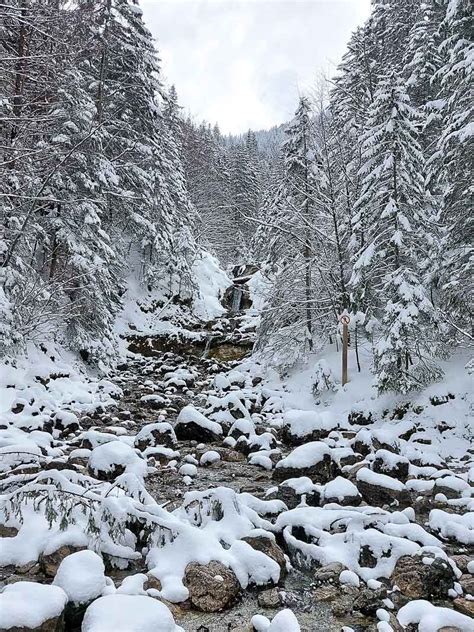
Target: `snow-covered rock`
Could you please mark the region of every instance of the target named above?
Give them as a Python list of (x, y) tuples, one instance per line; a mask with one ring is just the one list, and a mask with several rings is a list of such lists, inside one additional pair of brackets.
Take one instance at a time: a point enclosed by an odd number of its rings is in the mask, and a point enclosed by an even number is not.
[(182, 439), (211, 442), (220, 438), (222, 434), (222, 427), (217, 423), (207, 418), (192, 405), (188, 405), (181, 410), (178, 416), (174, 430), (178, 439)]
[(160, 445), (170, 448), (176, 447), (177, 443), (177, 438), (171, 424), (164, 422), (158, 422), (143, 426), (139, 432), (135, 437), (134, 444), (138, 449), (142, 451), (149, 447), (153, 447)]
[(397, 620), (402, 626), (417, 625), (420, 632), (437, 632), (442, 628), (457, 630), (464, 632), (471, 632), (474, 628), (472, 618), (457, 612), (449, 608), (435, 606), (427, 600), (416, 600), (410, 602), (401, 608), (397, 615)]
[(63, 589), (67, 596), (69, 601), (77, 604), (82, 603), (87, 603), (100, 596), (106, 586), (105, 568), (101, 557), (91, 550), (82, 550), (68, 556), (61, 562), (56, 575), (53, 581), (53, 585), (58, 586)]
[(331, 457), (331, 450), (326, 443), (319, 441), (315, 441), (307, 443), (296, 448), (286, 457), (279, 461), (276, 465), (273, 474), (273, 478), (277, 480), (284, 480), (295, 477), (306, 476), (310, 478), (314, 481), (326, 483), (333, 478), (337, 472), (337, 467)]
[(60, 587), (25, 581), (21, 581), (6, 586), (0, 594), (0, 629), (6, 632), (10, 630), (29, 629), (41, 632), (53, 629), (58, 625), (68, 599), (66, 594)]
[(125, 443), (121, 441), (116, 440), (108, 442), (93, 449), (88, 461), (88, 466), (91, 473), (101, 480), (111, 481), (124, 473), (133, 473), (138, 476), (144, 477), (147, 472), (147, 465), (145, 460), (139, 456), (135, 450)]
[(147, 596), (138, 595), (114, 594), (102, 597), (96, 600), (87, 608), (81, 628), (82, 632), (182, 632), (182, 628), (176, 625), (172, 613), (162, 602)]

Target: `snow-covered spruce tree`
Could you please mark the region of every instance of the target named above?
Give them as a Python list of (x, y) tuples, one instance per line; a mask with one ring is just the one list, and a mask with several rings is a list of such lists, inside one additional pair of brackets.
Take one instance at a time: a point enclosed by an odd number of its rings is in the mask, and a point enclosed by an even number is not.
[(418, 113), (411, 105), (402, 83), (394, 74), (381, 81), (369, 114), (367, 129), (362, 140), (363, 158), (363, 187), (354, 222), (355, 235), (358, 239), (358, 250), (354, 262), (352, 285), (369, 319), (375, 318), (380, 321), (375, 333), (374, 362), (379, 391), (391, 389), (404, 393), (438, 377), (440, 373), (434, 361), (440, 341), (440, 331), (435, 318), (434, 310), (423, 283), (421, 263), (426, 254), (429, 208), (424, 179), (425, 168), (423, 156), (417, 138)]
[(188, 248), (176, 248), (173, 239), (175, 234), (184, 235), (182, 228), (190, 219), (189, 203), (185, 190), (176, 144), (163, 116), (161, 105), (166, 98), (161, 84), (158, 62), (151, 35), (143, 23), (140, 8), (133, 0), (101, 0), (99, 10), (95, 9), (97, 28), (96, 53), (93, 59), (96, 86), (97, 120), (104, 128), (104, 148), (107, 158), (113, 161), (118, 180), (109, 194), (109, 231), (115, 243), (119, 245), (122, 256), (150, 290), (158, 286), (166, 295), (189, 295), (189, 283), (177, 283), (177, 276), (189, 278)]
[(472, 317), (472, 297), (474, 289), (474, 235), (472, 175), (474, 162), (473, 129), (473, 92), (472, 87), (474, 46), (472, 40), (473, 26), (472, 3), (462, 0), (456, 2), (446, 1), (446, 16), (440, 28), (444, 36), (441, 48), (444, 62), (435, 77), (440, 83), (440, 96), (446, 101), (442, 114), (442, 131), (433, 160), (434, 166), (438, 168), (438, 181), (441, 191), (441, 222), (446, 230), (442, 244), (443, 250), (439, 273), (440, 277), (439, 286), (444, 317), (455, 326), (455, 332), (459, 331), (459, 325), (472, 336), (474, 325)]
[(51, 152), (49, 140), (56, 132), (56, 122), (50, 112), (60, 101), (59, 89), (61, 75), (71, 62), (70, 38), (78, 12), (64, 10), (64, 2), (11, 2), (1, 6), (0, 78), (2, 99), (5, 115), (0, 128), (2, 161), (0, 166), (1, 208), (0, 282), (7, 312), (11, 315), (7, 320), (9, 332), (2, 338), (1, 345), (19, 346), (42, 335), (53, 332), (71, 308), (64, 299), (64, 290), (67, 280), (56, 277), (50, 280), (52, 226), (57, 201), (52, 193), (51, 187), (58, 170), (57, 156)]
[(314, 153), (310, 104), (307, 98), (302, 97), (293, 120), (288, 126), (286, 132), (287, 137), (283, 145), (284, 163), (283, 181), (274, 198), (269, 200), (266, 219), (269, 226), (268, 237), (273, 242), (269, 269), (273, 271), (272, 277), (273, 291), (262, 318), (258, 334), (258, 348), (273, 356), (275, 361), (282, 364), (291, 363), (313, 348), (315, 329), (315, 314), (319, 301), (317, 287), (322, 279), (314, 274), (317, 270), (315, 245), (318, 228), (316, 224), (317, 210), (315, 202), (317, 197), (317, 183), (320, 176)]

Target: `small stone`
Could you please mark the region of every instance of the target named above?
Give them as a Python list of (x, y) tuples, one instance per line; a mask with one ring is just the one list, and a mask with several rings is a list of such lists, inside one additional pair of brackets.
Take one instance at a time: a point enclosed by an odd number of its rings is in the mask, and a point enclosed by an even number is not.
[(472, 556), (465, 554), (459, 554), (455, 555), (451, 556), (452, 561), (456, 564), (463, 574), (468, 572), (468, 565), (471, 560), (472, 560)]
[(187, 565), (185, 571), (184, 584), (188, 588), (190, 600), (193, 606), (199, 610), (206, 612), (218, 612), (231, 607), (238, 597), (240, 590), (240, 585), (233, 571), (226, 567), (221, 562), (213, 561), (204, 565), (193, 562)]
[(462, 597), (457, 597), (453, 602), (454, 609), (463, 614), (470, 617), (474, 618), (474, 601), (466, 599)]
[(145, 590), (153, 589), (161, 592), (162, 588), (161, 581), (151, 573), (147, 573), (147, 580), (144, 581), (143, 588)]
[(474, 596), (474, 575), (468, 574), (463, 574), (459, 580), (458, 580), (462, 587), (465, 593), (470, 594)]
[(0, 525), (0, 537), (3, 538), (10, 538), (15, 537), (18, 533), (18, 529), (14, 527), (4, 526), (6, 525)]
[(315, 571), (314, 577), (315, 581), (318, 586), (324, 584), (332, 583), (337, 584), (337, 581), (341, 572), (344, 571), (346, 567), (342, 564), (338, 562), (335, 562), (330, 564), (323, 566)]
[(325, 602), (332, 601), (340, 595), (341, 591), (340, 587), (333, 584), (325, 584), (320, 586), (315, 589), (314, 596), (316, 601)]
[(259, 593), (257, 600), (259, 605), (264, 608), (278, 608), (282, 603), (281, 597), (279, 592), (277, 588), (273, 588), (271, 589), (265, 590)]

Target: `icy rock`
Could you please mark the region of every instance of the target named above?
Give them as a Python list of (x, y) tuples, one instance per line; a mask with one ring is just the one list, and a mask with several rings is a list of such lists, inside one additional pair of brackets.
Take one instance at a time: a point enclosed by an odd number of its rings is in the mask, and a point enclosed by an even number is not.
[(217, 561), (213, 561), (205, 565), (194, 562), (187, 565), (185, 571), (184, 583), (189, 591), (189, 598), (193, 606), (199, 610), (206, 612), (216, 612), (224, 610), (232, 606), (238, 597), (240, 590), (240, 585), (233, 571)]
[(145, 425), (136, 436), (134, 442), (135, 447), (142, 451), (149, 447), (154, 447), (158, 445), (164, 446), (171, 449), (177, 445), (177, 438), (171, 424), (164, 422), (159, 422)]
[(397, 561), (391, 578), (392, 584), (398, 586), (403, 595), (411, 599), (444, 599), (448, 597), (448, 591), (453, 588), (453, 585), (456, 580), (454, 572), (450, 564), (442, 558), (428, 558), (430, 563), (425, 563), (427, 560), (426, 556), (418, 555), (412, 556), (403, 556)]
[(0, 594), (0, 631), (5, 632), (60, 632), (64, 629), (63, 624), (63, 615), (67, 597), (63, 590), (59, 587), (30, 582), (20, 581), (6, 586)]
[(273, 472), (273, 478), (280, 481), (295, 477), (306, 476), (312, 480), (325, 483), (334, 478), (338, 474), (338, 469), (331, 457), (331, 450), (325, 443), (317, 441), (307, 443), (296, 448), (286, 457), (278, 462)]
[(217, 423), (208, 419), (201, 413), (191, 405), (188, 405), (183, 408), (179, 414), (174, 430), (178, 439), (195, 440), (201, 442), (208, 442), (217, 441), (222, 435), (222, 427)]
[(82, 632), (117, 632), (121, 631), (134, 632), (182, 632), (182, 629), (175, 624), (173, 616), (168, 608), (161, 602), (148, 596), (138, 595), (115, 594), (102, 597), (93, 602), (87, 609), (81, 628)]
[(287, 572), (286, 567), (286, 560), (282, 549), (278, 545), (273, 538), (262, 536), (248, 536), (241, 539), (246, 542), (254, 549), (263, 553), (276, 562), (280, 567), (280, 581), (285, 577)]
[(89, 602), (100, 596), (106, 586), (105, 569), (102, 559), (99, 555), (90, 550), (82, 550), (67, 556), (61, 563), (54, 579), (53, 584), (63, 589), (67, 596), (69, 601), (76, 603), (84, 603)]

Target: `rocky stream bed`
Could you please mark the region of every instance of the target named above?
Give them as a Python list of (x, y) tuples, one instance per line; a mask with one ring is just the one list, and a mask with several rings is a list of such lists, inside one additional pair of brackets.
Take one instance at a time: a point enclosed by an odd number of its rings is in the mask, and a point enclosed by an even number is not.
[[(4, 556), (0, 573), (3, 586), (19, 582), (55, 583), (62, 561), (89, 547), (99, 552), (104, 558), (108, 589), (79, 604), (70, 597), (65, 610), (32, 628), (25, 626), (2, 627), (8, 631), (69, 632), (79, 631), (87, 605), (101, 594), (147, 595), (165, 603), (185, 632), (269, 630), (265, 622), (250, 621), (256, 613), (271, 618), (284, 607), (292, 609), (303, 632), (418, 630), (466, 630), (474, 611), (474, 591), (471, 496), (472, 448), (461, 458), (444, 459), (425, 449), (451, 432), (448, 421), (427, 432), (424, 411), (409, 406), (387, 411), (383, 420), (361, 411), (351, 411), (345, 419), (332, 419), (323, 413), (284, 410), (282, 393), (268, 388), (258, 366), (238, 368), (251, 347), (251, 332), (244, 335), (228, 320), (193, 340), (129, 337), (130, 355), (109, 379), (122, 390), (113, 394), (115, 403), (77, 416), (72, 408), (44, 419), (41, 428), (22, 427), (42, 449), (12, 460), (1, 474), (2, 492), (19, 503), (0, 526)], [(141, 478), (149, 500), (125, 487), (125, 493), (140, 500), (140, 511), (157, 503), (154, 514), (163, 520), (169, 515), (196, 531), (207, 531), (215, 538), (208, 554), (204, 540), (192, 544), (183, 578), (184, 592), (171, 587), (170, 570), (161, 565), (160, 556), (174, 540), (149, 543), (144, 533), (151, 523), (127, 518), (127, 534), (121, 544), (138, 552), (125, 562), (116, 551), (100, 545), (96, 534), (92, 540), (55, 536), (55, 545), (45, 537), (37, 547), (38, 558), (23, 562), (15, 547), (27, 527), (18, 506), (25, 503), (24, 484), (40, 491), (38, 474), (51, 486), (47, 473), (63, 473), (70, 485), (84, 485), (84, 495), (103, 486), (106, 497), (131, 472)], [(430, 605), (438, 607), (440, 628), (422, 628), (423, 614)], [(416, 600), (428, 604), (422, 614), (399, 620), (396, 615)], [(235, 560), (247, 560), (249, 549), (260, 554), (252, 563), (264, 570), (260, 573), (248, 565), (246, 578)], [(17, 428), (28, 409), (16, 404)], [(12, 458), (8, 442), (3, 440), (3, 458)], [(429, 405), (450, 407), (449, 396)], [(86, 631), (101, 632), (100, 627), (82, 627)], [(455, 613), (452, 625), (446, 612)], [(60, 520), (60, 510), (51, 519)]]

